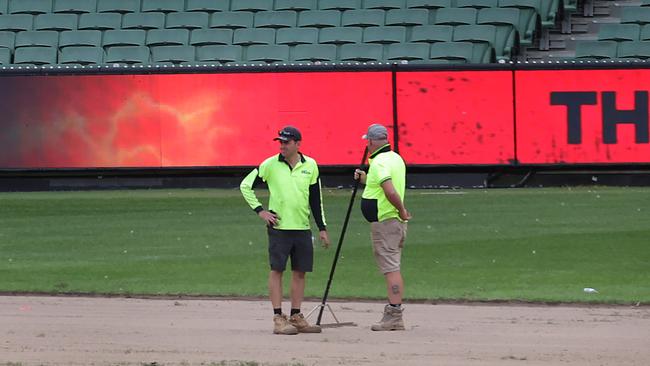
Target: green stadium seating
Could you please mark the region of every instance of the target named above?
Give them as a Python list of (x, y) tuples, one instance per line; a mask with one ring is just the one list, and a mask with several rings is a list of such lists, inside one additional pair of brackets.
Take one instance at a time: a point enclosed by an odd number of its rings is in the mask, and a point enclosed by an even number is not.
[(437, 10), (436, 14), (435, 25), (450, 25), (454, 26), (459, 25), (470, 25), (476, 23), (477, 15), (477, 10), (472, 8), (445, 8)]
[[(535, 8), (519, 4), (518, 0), (499, 0), (499, 6), (504, 9), (517, 9), (519, 12), (519, 19), (517, 28), (520, 34), (521, 43), (525, 45), (532, 45), (533, 40), (541, 29), (541, 19)], [(484, 9), (480, 12), (486, 12), (492, 9)]]
[(390, 26), (412, 26), (425, 25), (429, 24), (429, 11), (425, 9), (394, 9), (386, 11), (386, 16), (385, 25)]
[(364, 0), (364, 9), (379, 9), (384, 10), (397, 9), (401, 9), (405, 8), (406, 4), (405, 5), (405, 0)]
[(133, 29), (134, 30), (108, 30), (104, 32), (102, 44), (103, 48), (118, 46), (144, 46), (146, 39), (146, 31)]
[(144, 46), (126, 46), (122, 47), (109, 47), (106, 52), (105, 59), (104, 58), (105, 63), (134, 64), (145, 64), (150, 62), (150, 51), (148, 47)]
[(144, 12), (158, 12), (167, 13), (180, 12), (184, 11), (185, 4), (185, 0), (142, 0), (141, 11)]
[(344, 26), (365, 27), (378, 26), (383, 26), (385, 21), (385, 11), (376, 9), (371, 10), (350, 10), (343, 12), (342, 16), (341, 25)]
[(209, 14), (204, 12), (177, 12), (168, 14), (166, 20), (166, 28), (172, 29), (181, 28), (188, 29), (190, 30), (195, 29), (208, 28), (209, 22)]
[(622, 42), (618, 44), (617, 55), (618, 58), (628, 59), (630, 58), (646, 60), (650, 57), (650, 42), (644, 41), (636, 41), (634, 42)]
[(54, 0), (53, 13), (68, 13), (73, 14), (92, 13), (96, 12), (97, 8), (97, 4), (96, 0)]
[(626, 41), (637, 41), (640, 39), (640, 35), (641, 27), (637, 24), (627, 24), (609, 23), (605, 23), (600, 25), (598, 32), (598, 40)]
[(29, 14), (34, 15), (51, 13), (52, 9), (52, 0), (10, 0), (8, 10), (8, 14)]
[(244, 46), (257, 45), (270, 45), (275, 43), (275, 31), (272, 29), (261, 28), (257, 29), (253, 28), (249, 28), (247, 29), (239, 29), (235, 30), (233, 37), (233, 44), (238, 45)]
[(145, 44), (150, 47), (154, 46), (175, 45), (187, 45), (189, 41), (189, 30), (185, 29), (155, 29), (147, 31), (146, 42)]
[(171, 46), (163, 46), (151, 47), (152, 62), (157, 63), (164, 63), (168, 62), (176, 64), (193, 62), (195, 59), (195, 48), (191, 46), (169, 45)]
[(406, 41), (406, 27), (387, 26), (389, 27), (372, 27), (366, 28), (363, 32), (363, 42), (366, 43), (391, 44), (392, 43), (402, 43)]
[(0, 31), (0, 48), (14, 49), (15, 45), (15, 33), (10, 31)]
[[(283, 28), (277, 30), (276, 35), (276, 44), (287, 45), (293, 46), (299, 44), (313, 44), (318, 43), (318, 29), (314, 28)], [(325, 28), (328, 29), (334, 29), (332, 28)]]
[(297, 13), (294, 11), (261, 11), (254, 14), (254, 26), (260, 28), (287, 28), (296, 27), (297, 21)]
[(0, 0), (0, 15), (3, 15), (8, 13), (8, 0)]
[(324, 10), (320, 11), (304, 11), (299, 14), (298, 25), (300, 27), (310, 27), (319, 28), (332, 27), (336, 27), (340, 26), (341, 22), (341, 16), (339, 11), (333, 10)]
[(522, 24), (519, 22), (520, 18), (520, 10), (516, 8), (486, 8), (488, 9), (483, 9), (478, 12), (477, 20), (477, 24), (490, 24), (499, 27), (505, 25), (512, 25), (518, 32), (520, 40), (520, 44), (531, 47), (535, 28), (527, 29), (527, 24)]
[(324, 28), (320, 30), (319, 43), (324, 44), (333, 44), (337, 45), (344, 44), (351, 44), (362, 43), (363, 28), (358, 27), (338, 27), (334, 28)]
[(128, 13), (123, 16), (122, 23), (122, 29), (141, 29), (145, 30), (156, 29), (164, 28), (165, 22), (165, 13), (160, 13), (151, 12), (149, 13)]
[(453, 28), (454, 27), (446, 25), (426, 25), (424, 26), (419, 26), (413, 27), (411, 35), (410, 42), (424, 43), (447, 42), (452, 42)]
[(211, 15), (210, 20), (209, 26), (212, 28), (226, 28), (230, 29), (251, 28), (253, 27), (253, 13), (247, 12), (216, 12)]
[(292, 53), (291, 60), (298, 61), (322, 62), (325, 61), (336, 61), (337, 46), (330, 44), (302, 44), (294, 47)]
[(58, 40), (59, 36), (58, 32), (54, 31), (24, 31), (16, 34), (15, 43), (15, 48), (24, 47), (38, 46), (43, 47), (58, 47)]
[(21, 31), (31, 30), (33, 25), (33, 16), (25, 14), (19, 14), (17, 15), (0, 15), (0, 30), (16, 32)]
[(439, 42), (431, 44), (429, 58), (435, 60), (444, 60), (450, 63), (469, 63), (473, 62), (473, 44), (469, 42)]
[(59, 55), (58, 64), (78, 64), (83, 65), (98, 64), (102, 63), (103, 59), (104, 53), (102, 49), (97, 47), (67, 47), (61, 50)]
[(52, 30), (59, 31), (72, 30), (77, 28), (78, 24), (78, 19), (77, 15), (73, 14), (43, 14), (35, 17), (34, 22), (34, 30)]
[(21, 47), (15, 49), (14, 60), (13, 64), (28, 64), (39, 65), (56, 64), (57, 58), (57, 49), (54, 47)]
[(650, 24), (650, 8), (646, 7), (639, 7), (629, 6), (622, 8), (621, 19), (621, 24), (628, 24), (633, 23), (641, 25)]
[(407, 0), (407, 9), (434, 9), (447, 8), (451, 8), (453, 4), (451, 0)]
[(222, 45), (228, 45), (232, 43), (233, 37), (233, 30), (229, 29), (222, 29), (216, 28), (214, 29), (197, 29), (192, 31), (190, 37), (190, 45), (196, 46), (213, 45), (221, 44)]
[(406, 60), (407, 61), (426, 60), (429, 58), (430, 48), (429, 44), (425, 43), (396, 43), (388, 45), (387, 56), (387, 60), (394, 61)]
[(11, 64), (11, 50), (8, 48), (0, 48), (0, 65), (6, 65)]
[(97, 13), (118, 13), (122, 14), (138, 12), (140, 11), (140, 0), (98, 0), (97, 5)]
[(578, 59), (613, 59), (617, 57), (617, 42), (613, 41), (577, 41), (576, 44), (576, 48), (575, 57)]
[(242, 47), (234, 45), (209, 45), (197, 48), (197, 60), (201, 62), (215, 62), (224, 63), (237, 62), (242, 60)]
[(461, 8), (473, 8), (478, 10), (486, 8), (498, 8), (498, 0), (456, 0), (456, 7)]
[[(491, 46), (494, 50), (497, 59), (509, 60), (512, 56), (513, 49), (517, 43), (514, 38), (514, 28), (510, 25), (505, 26), (483, 25), (461, 25), (454, 28), (453, 42), (464, 41), (475, 43), (485, 43)], [(501, 34), (498, 34), (499, 27), (503, 27)]]
[(59, 47), (60, 49), (71, 46), (99, 47), (101, 47), (102, 41), (102, 32), (97, 30), (83, 30), (79, 31), (65, 31), (60, 33), (59, 38)]
[(650, 0), (641, 0), (640, 6), (643, 7), (645, 7), (650, 6)]
[(284, 10), (300, 11), (309, 10), (317, 10), (317, 0), (276, 0), (274, 9), (279, 11)]
[(337, 10), (341, 11), (359, 9), (361, 8), (361, 0), (319, 0), (319, 10)]
[(231, 11), (247, 11), (251, 12), (268, 11), (273, 10), (273, 0), (236, 0), (231, 2)]
[(88, 14), (82, 14), (79, 19), (78, 30), (112, 30), (121, 29), (122, 15), (117, 13), (90, 13)]
[(645, 25), (641, 27), (641, 28), (639, 40), (643, 41), (648, 40), (650, 40), (650, 25)]
[(249, 61), (260, 61), (268, 63), (285, 62), (289, 60), (289, 53), (290, 47), (286, 45), (253, 45), (248, 47), (247, 46), (246, 55), (247, 53), (246, 59)]
[(378, 44), (343, 44), (340, 49), (340, 60), (345, 61), (356, 61), (360, 62), (379, 61), (383, 59), (383, 46)]
[(230, 1), (228, 0), (187, 0), (185, 11), (192, 12), (196, 11), (212, 13), (215, 12), (224, 12), (229, 11)]

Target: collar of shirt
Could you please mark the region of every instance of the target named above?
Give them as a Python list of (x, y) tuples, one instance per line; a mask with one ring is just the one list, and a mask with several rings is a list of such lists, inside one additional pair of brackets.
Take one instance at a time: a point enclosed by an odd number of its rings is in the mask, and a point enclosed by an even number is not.
[(391, 151), (391, 147), (390, 144), (385, 144), (370, 155), (369, 159), (373, 159), (378, 155), (382, 153)]

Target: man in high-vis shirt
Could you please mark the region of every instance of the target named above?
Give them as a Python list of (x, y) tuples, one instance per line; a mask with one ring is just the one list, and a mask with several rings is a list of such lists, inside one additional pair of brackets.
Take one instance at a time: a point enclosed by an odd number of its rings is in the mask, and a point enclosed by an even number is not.
[[(313, 242), (310, 227), (310, 218), (312, 214), (319, 230), (321, 243), (326, 249), (330, 243), (326, 228), (318, 166), (315, 160), (298, 152), (302, 138), (299, 130), (291, 126), (287, 126), (280, 130), (276, 139), (280, 144), (280, 153), (267, 159), (256, 169), (250, 172), (240, 184), (240, 189), (247, 203), (266, 224), (269, 240), (269, 260), (270, 264), (269, 285), (269, 295), (274, 311), (274, 334), (320, 333), (322, 329), (316, 325), (310, 325), (303, 316), (300, 309), (304, 294), (306, 272), (311, 272), (313, 267)], [(291, 258), (292, 275), (291, 286), (291, 311), (289, 319), (282, 311), (282, 278), (288, 258)], [(270, 194), (268, 209), (264, 209), (253, 190), (256, 185), (262, 181), (267, 183)]]
[(362, 212), (364, 216), (371, 224), (371, 236), (373, 247), (373, 252), (380, 271), (384, 274), (387, 288), (389, 304), (385, 306), (383, 316), (380, 322), (371, 326), (372, 331), (405, 330), (402, 313), (403, 280), (401, 274), (401, 254), (407, 231), (407, 221), (412, 217), (404, 205), (405, 183), (406, 168), (403, 159), (391, 149), (388, 139), (388, 131), (383, 125), (375, 124), (368, 127), (367, 133), (363, 137), (367, 142), (369, 157), (369, 168), (367, 174), (358, 168), (355, 172), (355, 179), (359, 179), (361, 183), (366, 185), (362, 197)]

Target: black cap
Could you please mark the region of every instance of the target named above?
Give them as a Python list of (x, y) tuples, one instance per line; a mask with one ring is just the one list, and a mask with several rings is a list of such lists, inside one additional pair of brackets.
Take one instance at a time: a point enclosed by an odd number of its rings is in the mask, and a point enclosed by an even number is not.
[(296, 128), (292, 126), (286, 126), (278, 132), (278, 137), (274, 138), (274, 140), (288, 141), (291, 140), (297, 141), (301, 141), (301, 135), (300, 131)]

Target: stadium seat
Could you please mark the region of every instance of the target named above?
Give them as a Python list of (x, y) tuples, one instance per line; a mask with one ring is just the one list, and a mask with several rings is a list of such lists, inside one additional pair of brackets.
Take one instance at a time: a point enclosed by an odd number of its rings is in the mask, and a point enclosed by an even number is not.
[(298, 25), (300, 27), (312, 27), (317, 28), (336, 27), (340, 26), (341, 20), (341, 16), (339, 11), (335, 10), (322, 10), (320, 11), (304, 11), (299, 14)]
[(164, 28), (165, 22), (165, 13), (160, 13), (151, 12), (149, 13), (128, 13), (123, 16), (122, 25), (122, 29), (144, 29), (142, 30), (159, 29)]
[(640, 36), (641, 27), (637, 24), (627, 24), (609, 23), (605, 23), (600, 25), (598, 32), (598, 40), (626, 41), (638, 41)]
[(643, 7), (645, 7), (650, 6), (650, 0), (641, 0), (640, 6)]
[(289, 10), (296, 11), (313, 10), (317, 10), (317, 0), (275, 0), (275, 10)]
[(477, 10), (472, 8), (445, 8), (437, 10), (435, 20), (435, 25), (450, 25), (454, 26), (459, 25), (470, 25), (476, 23), (477, 15)]
[(123, 47), (108, 47), (105, 58), (105, 63), (135, 64), (149, 63), (150, 57), (150, 52), (148, 47), (144, 46), (127, 46)]
[(456, 7), (461, 8), (473, 8), (478, 10), (486, 8), (498, 8), (498, 0), (456, 0)]
[(14, 60), (13, 64), (30, 64), (37, 65), (56, 64), (57, 58), (57, 49), (54, 47), (21, 47), (15, 49)]
[(319, 0), (319, 10), (336, 10), (341, 11), (357, 9), (361, 9), (361, 0)]
[(453, 28), (454, 27), (446, 25), (434, 25), (430, 26), (426, 25), (424, 26), (417, 26), (412, 28), (411, 36), (410, 41), (420, 43), (424, 42), (428, 43), (443, 42), (452, 42)]
[(246, 57), (247, 61), (262, 61), (267, 63), (284, 62), (289, 61), (289, 46), (285, 45), (254, 45), (247, 47), (246, 53), (247, 55)]
[(34, 15), (50, 13), (52, 12), (52, 0), (9, 0), (8, 14), (29, 14)]
[(96, 12), (97, 6), (96, 0), (55, 0), (54, 2), (53, 13), (68, 13), (73, 14), (92, 13)]
[(98, 0), (97, 7), (97, 13), (118, 13), (122, 14), (138, 12), (140, 11), (140, 0)]
[(34, 30), (50, 30), (59, 31), (72, 30), (77, 28), (78, 17), (74, 14), (43, 14), (35, 17), (34, 22)]
[(473, 43), (467, 42), (439, 42), (431, 45), (430, 58), (436, 60), (446, 60), (452, 63), (482, 63), (484, 58), (480, 53), (477, 57)]
[(386, 16), (385, 25), (390, 26), (412, 26), (425, 25), (429, 24), (429, 11), (425, 9), (394, 9), (386, 11)]
[(0, 30), (7, 31), (11, 31), (15, 32), (31, 30), (33, 25), (33, 16), (25, 14), (20, 14), (16, 15), (0, 15)]
[(273, 0), (235, 0), (231, 2), (231, 11), (246, 11), (251, 12), (268, 11), (273, 10)]
[(385, 19), (385, 11), (376, 9), (371, 10), (350, 10), (343, 12), (342, 17), (341, 25), (346, 26), (363, 27), (380, 26), (384, 25)]
[(405, 0), (364, 0), (364, 9), (379, 9), (384, 10), (397, 9), (401, 9), (405, 8), (406, 4), (405, 5)]
[[(514, 48), (519, 45), (515, 40), (514, 28), (510, 25), (497, 26), (491, 25), (461, 25), (454, 28), (453, 41), (459, 42), (486, 43), (494, 49), (497, 59), (509, 60), (513, 56)], [(499, 39), (498, 34), (499, 27), (503, 27), (502, 31)]]
[(0, 48), (14, 49), (15, 45), (15, 33), (10, 31), (0, 31)]
[(233, 37), (233, 44), (238, 45), (244, 46), (257, 45), (270, 45), (275, 43), (275, 30), (262, 28), (260, 29), (250, 28), (252, 29), (239, 29), (235, 30)]
[[(509, 21), (508, 19), (514, 16), (514, 12), (507, 13), (504, 11), (513, 9), (518, 11), (517, 29), (520, 35), (521, 45), (531, 46), (533, 41), (541, 27), (541, 21), (536, 9), (524, 6), (519, 6), (517, 0), (499, 0), (500, 9), (483, 9), (478, 13), (488, 13), (490, 18), (495, 18), (502, 21)], [(488, 25), (492, 23), (484, 23)], [(502, 15), (498, 13), (503, 12)]]
[(517, 30), (521, 44), (528, 46), (532, 45), (533, 33), (534, 29), (531, 29), (529, 33), (525, 25), (520, 25), (519, 21), (520, 17), (520, 10), (516, 8), (487, 8), (479, 11), (477, 17), (477, 25), (487, 24), (494, 25), (499, 28), (505, 25), (511, 25)]
[(292, 55), (291, 59), (295, 61), (308, 61), (312, 62), (323, 61), (335, 61), (336, 57), (337, 49), (335, 45), (329, 44), (317, 44), (309, 45), (304, 44), (298, 45), (292, 50)]
[(650, 25), (645, 25), (641, 27), (639, 40), (643, 41), (648, 40), (650, 40)]
[(65, 31), (60, 33), (59, 38), (59, 48), (63, 48), (71, 46), (101, 47), (102, 38), (102, 32), (97, 30), (82, 30), (80, 31)]
[(209, 27), (214, 28), (227, 28), (231, 29), (248, 28), (253, 28), (253, 13), (247, 12), (216, 12), (211, 15)]
[(647, 60), (650, 56), (650, 42), (646, 41), (640, 41), (636, 42), (622, 42), (618, 44), (617, 57), (627, 59), (631, 58)]
[(378, 44), (345, 44), (341, 46), (340, 53), (340, 59), (343, 61), (356, 61), (360, 62), (379, 61), (383, 59), (383, 46)]
[(389, 44), (387, 52), (387, 60), (394, 61), (404, 60), (408, 61), (423, 60), (427, 60), (429, 57), (430, 48), (429, 44), (425, 43), (397, 43), (395, 44)]
[(172, 29), (181, 28), (188, 29), (190, 30), (195, 29), (208, 28), (209, 20), (209, 14), (204, 12), (178, 12), (174, 13), (167, 14), (166, 24), (166, 28)]
[(352, 43), (362, 43), (363, 28), (357, 27), (336, 27), (334, 28), (324, 28), (320, 30), (319, 43), (324, 44), (332, 44), (336, 45)]
[(153, 46), (176, 45), (187, 45), (189, 40), (189, 30), (185, 29), (155, 29), (147, 31), (146, 41), (146, 45), (151, 47)]
[(0, 0), (0, 15), (3, 15), (8, 13), (8, 0)]
[(11, 50), (8, 48), (0, 48), (0, 65), (6, 65), (11, 64)]
[(121, 20), (122, 16), (121, 14), (113, 13), (97, 14), (99, 13), (90, 13), (88, 14), (83, 14), (80, 16), (78, 28), (80, 30), (113, 30), (121, 28)]
[(452, 0), (407, 0), (406, 8), (411, 9), (430, 9), (451, 8), (452, 6)]
[(66, 47), (60, 51), (58, 63), (61, 64), (82, 64), (80, 65), (98, 64), (102, 63), (103, 59), (104, 52), (101, 48), (97, 47), (78, 47)]
[(406, 38), (406, 27), (397, 27), (393, 26), (391, 27), (371, 27), (364, 29), (363, 34), (363, 42), (366, 43), (390, 44), (393, 43), (401, 43), (405, 42)]
[(643, 25), (650, 23), (650, 7), (636, 7), (631, 6), (622, 8), (621, 21), (622, 24), (628, 24), (633, 23)]
[(224, 45), (209, 45), (207, 46), (203, 46), (198, 48), (197, 53), (197, 61), (204, 62), (214, 62), (225, 63), (241, 61), (242, 59), (242, 46)]
[(36, 46), (45, 47), (58, 47), (58, 40), (59, 36), (58, 32), (54, 31), (24, 31), (16, 34), (15, 43), (15, 48), (24, 47)]
[(190, 37), (190, 45), (196, 46), (213, 45), (221, 44), (222, 45), (228, 45), (232, 43), (233, 37), (233, 31), (230, 29), (222, 29), (216, 28), (214, 29), (197, 29), (192, 31)]
[[(278, 29), (276, 33), (276, 44), (288, 45), (293, 46), (299, 44), (313, 44), (318, 43), (318, 29), (314, 28), (284, 28), (282, 29)], [(327, 29), (333, 29), (331, 28), (324, 28)]]
[(102, 45), (104, 48), (118, 46), (144, 46), (146, 39), (146, 31), (142, 30), (137, 30), (108, 30), (104, 32), (104, 35)]
[(167, 13), (180, 12), (184, 11), (185, 0), (142, 0), (142, 4), (141, 9), (142, 12), (158, 12)]
[(576, 44), (576, 48), (575, 57), (578, 59), (612, 59), (617, 57), (617, 42), (613, 41), (577, 41)]
[(192, 12), (196, 11), (212, 13), (215, 12), (225, 12), (229, 10), (230, 2), (229, 0), (187, 0), (185, 11)]
[(261, 11), (254, 14), (254, 26), (260, 28), (285, 28), (296, 27), (297, 21), (297, 13), (293, 11)]
[(165, 46), (151, 47), (152, 60), (154, 63), (169, 62), (176, 64), (180, 63), (184, 63), (193, 62), (195, 59), (195, 48), (191, 46), (169, 45), (171, 46)]

